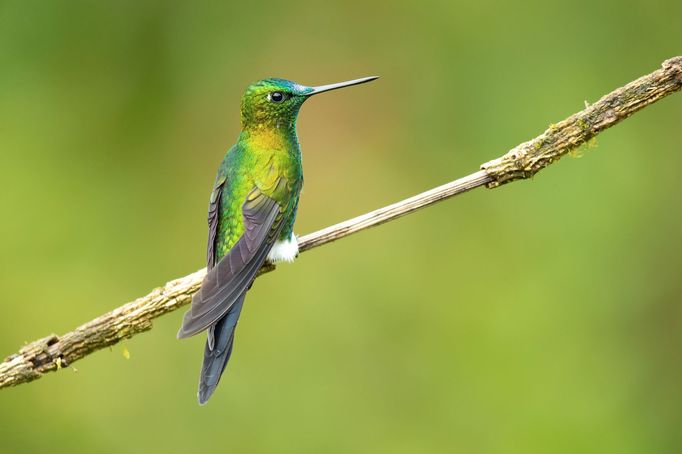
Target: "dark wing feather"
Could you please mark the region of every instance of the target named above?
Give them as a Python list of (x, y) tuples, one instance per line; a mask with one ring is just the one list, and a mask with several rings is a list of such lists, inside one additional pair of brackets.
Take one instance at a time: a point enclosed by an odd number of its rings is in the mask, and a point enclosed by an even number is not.
[(241, 295), (230, 309), (227, 314), (208, 330), (208, 337), (205, 348), (203, 362), (200, 376), (198, 396), (198, 400), (201, 405), (205, 404), (216, 388), (219, 382), (221, 376), (230, 358), (234, 343), (234, 338), (235, 330), (244, 301), (245, 294)]
[(217, 180), (209, 200), (208, 219), (209, 230), (207, 252), (207, 269), (210, 270), (215, 266), (215, 245), (219, 221), (219, 209), (226, 177), (223, 176)]
[[(230, 308), (249, 288), (283, 226), (283, 217), (281, 207), (276, 201), (255, 188), (249, 195), (242, 208), (245, 229), (242, 236), (232, 248), (207, 274), (200, 289), (193, 297), (191, 309), (185, 314), (182, 327), (178, 333), (179, 338), (189, 337), (204, 330), (224, 316)], [(283, 177), (278, 184), (287, 184)]]

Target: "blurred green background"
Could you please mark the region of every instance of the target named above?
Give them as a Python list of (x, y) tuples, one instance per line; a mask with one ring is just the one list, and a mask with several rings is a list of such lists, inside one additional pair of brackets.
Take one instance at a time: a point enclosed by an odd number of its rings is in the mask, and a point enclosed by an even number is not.
[[(682, 446), (682, 303), (682, 216), (679, 209), (679, 169), (682, 164), (682, 94), (651, 107), (598, 137), (598, 147), (546, 169), (533, 180), (490, 191), (481, 189), (400, 220), (304, 254), (296, 263), (258, 280), (246, 302), (232, 360), (215, 397), (201, 409), (194, 400), (204, 338), (176, 341), (182, 310), (158, 320), (153, 330), (36, 382), (0, 392), (2, 452), (78, 452), (393, 453), (438, 452), (499, 453), (679, 453)], [(2, 293), (0, 356), (15, 352), (23, 343), (53, 332), (61, 333), (204, 265), (207, 199), (218, 163), (239, 132), (238, 106), (243, 89), (253, 80), (275, 75), (313, 86), (378, 73), (380, 81), (316, 98), (304, 106), (299, 123), (306, 179), (296, 231), (304, 234), (460, 177), (621, 85), (658, 68), (662, 60), (682, 53), (679, 1), (475, 2), (314, 2), (28, 1), (0, 1), (0, 286)]]

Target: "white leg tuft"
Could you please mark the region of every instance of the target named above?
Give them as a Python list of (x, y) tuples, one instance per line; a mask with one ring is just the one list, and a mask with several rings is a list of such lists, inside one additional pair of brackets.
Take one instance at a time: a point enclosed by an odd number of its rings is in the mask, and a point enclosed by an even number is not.
[(296, 236), (292, 233), (289, 239), (283, 241), (279, 240), (276, 241), (269, 253), (266, 260), (272, 263), (283, 262), (281, 261), (289, 262), (293, 262), (299, 252), (298, 242)]

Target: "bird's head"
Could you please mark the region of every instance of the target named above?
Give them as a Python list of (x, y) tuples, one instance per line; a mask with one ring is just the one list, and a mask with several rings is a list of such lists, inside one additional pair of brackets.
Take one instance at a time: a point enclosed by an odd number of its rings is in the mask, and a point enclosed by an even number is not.
[(262, 125), (280, 127), (294, 126), (301, 105), (311, 96), (324, 92), (336, 89), (368, 82), (376, 79), (378, 77), (368, 77), (345, 82), (315, 87), (304, 86), (288, 80), (276, 78), (271, 78), (258, 81), (248, 87), (242, 98), (241, 105), (241, 119), (243, 128)]

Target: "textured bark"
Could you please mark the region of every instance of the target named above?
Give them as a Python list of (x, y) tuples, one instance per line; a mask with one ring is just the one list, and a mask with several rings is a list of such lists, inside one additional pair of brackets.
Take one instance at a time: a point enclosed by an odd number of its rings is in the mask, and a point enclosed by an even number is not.
[(520, 179), (527, 179), (568, 153), (591, 139), (604, 130), (616, 124), (641, 109), (679, 90), (682, 84), (682, 57), (675, 57), (664, 62), (661, 69), (638, 79), (604, 96), (600, 100), (568, 118), (556, 124), (552, 124), (544, 133), (534, 139), (517, 146), (500, 158), (491, 161), (481, 166), (494, 180), (486, 185), (491, 188)]
[[(583, 110), (560, 122), (552, 125), (541, 135), (512, 149), (503, 156), (482, 165), (480, 171), (407, 199), (305, 236), (299, 239), (301, 252), (326, 244), (354, 233), (389, 221), (440, 201), (480, 186), (494, 187), (521, 179), (529, 178), (567, 153), (639, 110), (682, 88), (682, 56), (663, 62), (662, 68), (610, 93)], [(97, 318), (61, 336), (51, 335), (28, 344), (0, 364), (0, 389), (39, 379), (44, 374), (67, 366), (91, 353), (152, 328), (152, 320), (190, 303), (192, 294), (198, 290), (205, 275), (205, 268), (192, 274), (172, 281), (146, 295)], [(274, 265), (262, 268), (260, 274), (273, 270)]]

